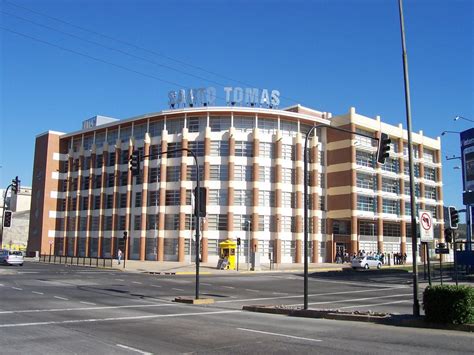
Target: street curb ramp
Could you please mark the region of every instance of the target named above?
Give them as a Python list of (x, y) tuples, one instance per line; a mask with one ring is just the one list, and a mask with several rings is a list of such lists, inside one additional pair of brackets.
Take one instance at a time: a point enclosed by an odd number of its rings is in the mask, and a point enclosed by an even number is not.
[(417, 317), (409, 315), (400, 315), (385, 313), (361, 312), (345, 312), (338, 310), (306, 310), (299, 308), (291, 308), (283, 305), (279, 306), (271, 305), (248, 305), (241, 308), (246, 311), (272, 314), (287, 315), (285, 316), (313, 318), (362, 322), (396, 326), (421, 328), (438, 329), (452, 330), (470, 332), (474, 332), (474, 324), (442, 324), (425, 322), (424, 317)]

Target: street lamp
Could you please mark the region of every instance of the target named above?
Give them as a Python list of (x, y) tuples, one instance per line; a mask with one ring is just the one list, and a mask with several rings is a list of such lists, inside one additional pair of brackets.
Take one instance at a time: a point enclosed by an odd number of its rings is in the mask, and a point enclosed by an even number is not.
[(454, 119), (454, 121), (458, 121), (460, 119), (467, 120), (465, 121), (473, 122), (474, 124), (474, 120), (472, 120), (468, 118), (461, 116), (457, 115)]
[(248, 265), (247, 271), (251, 270), (250, 269), (250, 245), (251, 243), (250, 238), (250, 234), (251, 222), (248, 218), (245, 222), (245, 226), (247, 233), (247, 267)]
[(441, 135), (442, 136), (443, 136), (447, 133), (458, 134), (462, 133), (458, 131), (454, 131), (446, 130), (442, 132)]

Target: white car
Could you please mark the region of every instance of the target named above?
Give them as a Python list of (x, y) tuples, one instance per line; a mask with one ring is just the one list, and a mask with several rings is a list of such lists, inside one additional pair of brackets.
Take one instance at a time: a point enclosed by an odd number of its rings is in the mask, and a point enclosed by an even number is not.
[(375, 268), (379, 269), (383, 266), (382, 265), (381, 261), (377, 259), (372, 256), (367, 256), (363, 257), (357, 257), (352, 260), (352, 267), (353, 269), (362, 268), (366, 269)]
[(23, 266), (24, 260), (22, 252), (18, 251), (11, 251), (3, 249), (4, 250), (0, 250), (0, 263), (10, 265), (16, 265)]

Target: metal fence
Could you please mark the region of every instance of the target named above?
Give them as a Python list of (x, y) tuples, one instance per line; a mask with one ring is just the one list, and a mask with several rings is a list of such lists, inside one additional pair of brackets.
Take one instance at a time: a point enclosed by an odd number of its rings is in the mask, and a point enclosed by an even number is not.
[(113, 262), (113, 258), (84, 257), (82, 256), (65, 256), (61, 255), (41, 254), (39, 260), (40, 262), (57, 264), (74, 265), (80, 266), (99, 267), (112, 267)]

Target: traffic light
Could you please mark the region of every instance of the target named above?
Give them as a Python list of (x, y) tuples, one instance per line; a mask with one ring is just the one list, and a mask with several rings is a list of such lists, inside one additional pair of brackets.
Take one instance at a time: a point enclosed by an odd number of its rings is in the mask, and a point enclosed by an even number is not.
[(459, 216), (458, 212), (454, 206), (449, 206), (448, 209), (449, 227), (451, 229), (458, 229), (459, 217)]
[(134, 150), (136, 151), (133, 151), (130, 157), (130, 169), (132, 173), (132, 176), (137, 176), (139, 175), (140, 165), (140, 153), (138, 150)]
[(123, 234), (123, 240), (126, 241), (127, 239), (128, 234), (127, 231), (124, 231)]
[(446, 243), (452, 243), (453, 241), (453, 231), (451, 229), (447, 228), (445, 228), (445, 239)]
[[(206, 210), (207, 193), (207, 189), (203, 187), (201, 187), (199, 192), (200, 192), (199, 197), (200, 199), (198, 205), (197, 187), (194, 189), (195, 205), (195, 210), (194, 214), (198, 216), (199, 217), (205, 217), (207, 213)], [(198, 206), (199, 204), (199, 214), (198, 211)]]
[(239, 236), (237, 239), (237, 245), (240, 246), (241, 244), (241, 239)]
[(380, 164), (384, 164), (386, 159), (389, 157), (390, 148), (391, 140), (387, 134), (385, 133), (381, 133), (381, 138), (380, 136), (379, 143), (377, 153), (377, 162)]
[(12, 211), (8, 210), (6, 210), (4, 214), (4, 218), (3, 223), (4, 228), (10, 228), (12, 223)]
[(21, 182), (18, 177), (17, 175), (16, 178), (12, 180), (12, 190), (15, 194), (19, 192), (20, 188), (20, 182)]

